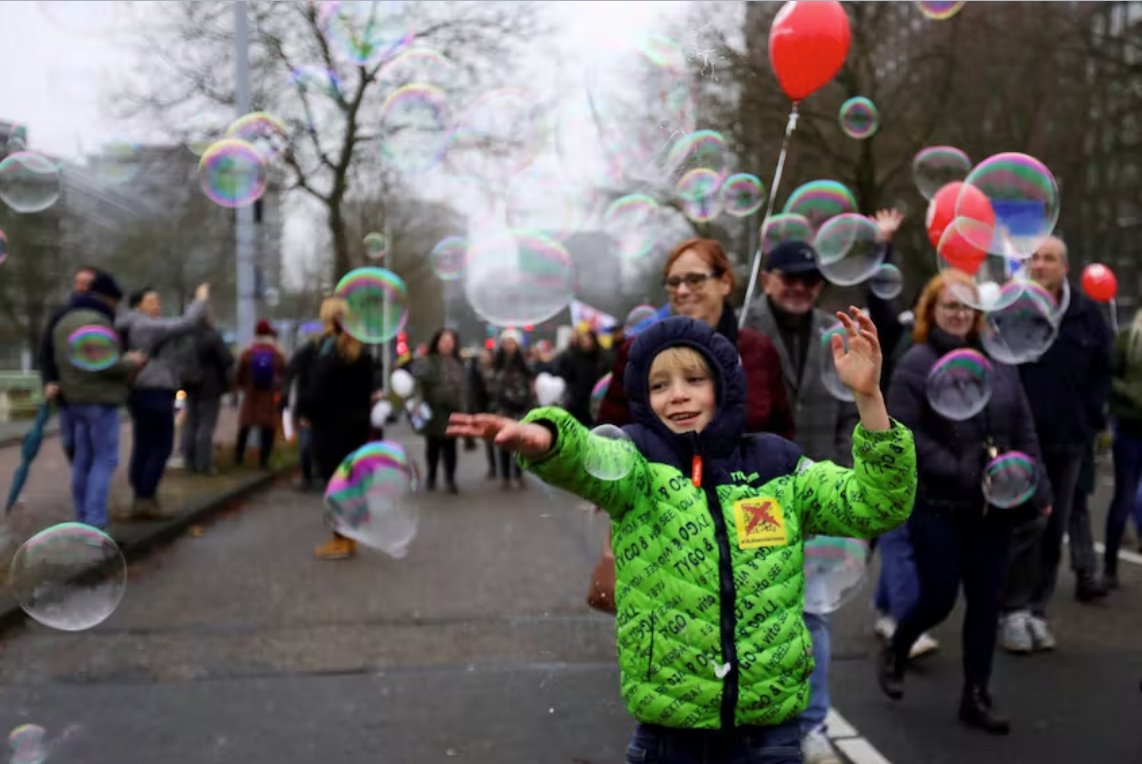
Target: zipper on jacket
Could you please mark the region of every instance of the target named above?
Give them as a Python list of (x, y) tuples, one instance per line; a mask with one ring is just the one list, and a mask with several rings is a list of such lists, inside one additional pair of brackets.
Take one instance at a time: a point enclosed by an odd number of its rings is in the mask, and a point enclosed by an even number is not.
[[(735, 713), (739, 692), (739, 676), (734, 635), (736, 630), (735, 600), (736, 596), (728, 531), (715, 488), (710, 481), (703, 481), (708, 511), (714, 524), (715, 535), (718, 551), (720, 638), (723, 661), (729, 664), (730, 668), (724, 679), (723, 692), (720, 713), (720, 727), (724, 730), (733, 730), (735, 726)], [(694, 457), (701, 461), (701, 455), (698, 437), (694, 432), (691, 439)]]

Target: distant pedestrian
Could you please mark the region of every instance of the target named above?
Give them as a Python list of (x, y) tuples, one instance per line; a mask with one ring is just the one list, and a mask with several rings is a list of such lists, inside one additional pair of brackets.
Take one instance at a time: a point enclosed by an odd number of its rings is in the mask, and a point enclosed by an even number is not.
[(1118, 558), (1128, 518), (1132, 515), (1139, 519), (1138, 492), (1142, 483), (1142, 310), (1137, 310), (1131, 326), (1117, 337), (1114, 347), (1114, 371), (1110, 396), (1110, 407), (1114, 425), (1113, 455), (1115, 474), (1115, 486), (1106, 521), (1103, 579), (1108, 588), (1118, 588)]
[(182, 448), (186, 470), (202, 474), (213, 474), (217, 472), (213, 462), (213, 441), (222, 403), (222, 397), (233, 385), (235, 359), (209, 316), (206, 323), (192, 335), (195, 363), (199, 371), (196, 383), (184, 382), (186, 396), (186, 420), (183, 426), (183, 441)]
[(256, 325), (254, 342), (243, 353), (239, 361), (236, 376), (236, 385), (242, 394), (236, 449), (236, 464), (243, 465), (249, 436), (252, 430), (257, 429), (260, 437), (259, 466), (262, 470), (268, 469), (279, 421), (279, 397), (286, 364), (284, 356), (277, 343), (277, 333), (266, 319), (261, 319)]
[(321, 489), (320, 474), (316, 461), (313, 448), (311, 423), (302, 394), (310, 383), (317, 356), (324, 334), (319, 334), (315, 337), (311, 336), (305, 338), (301, 345), (292, 355), (287, 364), (282, 386), (282, 407), (287, 408), (294, 419), (297, 435), (299, 458), (301, 474), (294, 486), (299, 490), (305, 492)]
[[(515, 419), (521, 418), (532, 408), (534, 399), (532, 392), (533, 378), (523, 356), (521, 345), (521, 337), (518, 331), (509, 329), (502, 332), (499, 339), (499, 347), (494, 360), (494, 377), (492, 403), (494, 413)], [(505, 449), (499, 449), (499, 470), (504, 491), (511, 487), (511, 479), (514, 475), (519, 488), (526, 488), (521, 470), (512, 453)]]
[(428, 346), (425, 356), (414, 361), (412, 368), (424, 401), (431, 411), (431, 416), (424, 428), (427, 466), (426, 487), (430, 492), (435, 489), (439, 463), (443, 461), (445, 482), (448, 493), (458, 494), (456, 479), (457, 455), (457, 441), (445, 433), (451, 413), (467, 411), (467, 376), (459, 352), (460, 344), (457, 332), (444, 327), (436, 332)]

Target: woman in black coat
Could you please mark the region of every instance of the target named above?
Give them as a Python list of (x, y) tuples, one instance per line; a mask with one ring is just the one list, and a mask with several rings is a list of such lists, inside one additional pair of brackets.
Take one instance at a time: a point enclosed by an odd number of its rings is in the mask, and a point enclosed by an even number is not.
[(911, 646), (921, 633), (943, 621), (953, 609), (961, 583), (967, 604), (963, 627), (964, 685), (959, 714), (962, 722), (994, 734), (1007, 734), (1009, 723), (993, 711), (988, 686), (997, 634), (1009, 540), (1013, 526), (1034, 512), (1051, 512), (1048, 477), (1040, 472), (1035, 494), (1023, 505), (1006, 509), (987, 504), (982, 487), (984, 465), (995, 455), (1014, 450), (1023, 452), (1042, 464), (1029, 405), (1016, 368), (991, 361), (990, 400), (977, 415), (962, 421), (950, 421), (931, 407), (928, 394), (928, 374), (939, 359), (955, 349), (978, 348), (984, 316), (959, 299), (975, 288), (967, 275), (950, 270), (930, 280), (920, 298), (915, 315), (914, 343), (897, 364), (886, 399), (890, 414), (912, 430), (916, 446), (919, 487), (913, 512), (908, 522), (920, 587), (919, 599), (901, 619), (891, 641), (881, 654), (877, 675), (883, 691), (895, 700), (903, 696), (903, 671)]

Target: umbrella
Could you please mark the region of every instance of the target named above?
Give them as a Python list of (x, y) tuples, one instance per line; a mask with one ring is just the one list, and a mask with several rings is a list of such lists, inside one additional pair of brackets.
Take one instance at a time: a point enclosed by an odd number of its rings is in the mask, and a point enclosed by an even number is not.
[(51, 415), (51, 403), (46, 401), (39, 407), (35, 420), (23, 439), (21, 449), (21, 462), (13, 476), (4, 513), (9, 514), (17, 501), (28, 474), (31, 465), (39, 451), (43, 437), (45, 427)]

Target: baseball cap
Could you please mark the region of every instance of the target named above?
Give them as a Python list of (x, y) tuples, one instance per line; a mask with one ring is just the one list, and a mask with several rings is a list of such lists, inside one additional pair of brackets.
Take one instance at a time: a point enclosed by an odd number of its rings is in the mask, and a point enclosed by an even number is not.
[(776, 270), (786, 274), (813, 274), (820, 275), (815, 249), (808, 243), (803, 241), (785, 241), (773, 249), (765, 259), (765, 271), (770, 272)]

